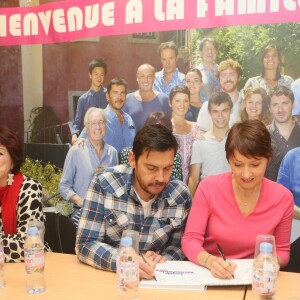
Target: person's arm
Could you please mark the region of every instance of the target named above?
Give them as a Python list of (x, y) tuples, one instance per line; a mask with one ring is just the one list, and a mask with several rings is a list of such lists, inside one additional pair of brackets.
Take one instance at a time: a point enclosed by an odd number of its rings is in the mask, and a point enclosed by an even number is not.
[(208, 269), (212, 272), (213, 276), (220, 278), (231, 278), (234, 273), (236, 266), (232, 261), (228, 260), (225, 262), (219, 257), (214, 256), (206, 251), (203, 246), (208, 221), (210, 213), (211, 213), (208, 200), (204, 190), (203, 185), (200, 185), (196, 192), (191, 210), (188, 219), (186, 228), (181, 242), (182, 250), (186, 257), (191, 261)]
[(300, 207), (299, 207), (295, 205), (294, 206), (294, 211), (293, 218), (298, 219), (300, 220)]
[(176, 228), (173, 230), (172, 234), (164, 248), (160, 250), (160, 255), (165, 257), (168, 260), (183, 260), (184, 256), (181, 249), (181, 241), (185, 228), (187, 219), (190, 209), (192, 200), (189, 191), (185, 185), (183, 190), (181, 186), (179, 189), (176, 189), (176, 194), (180, 193), (182, 195), (178, 196), (176, 208), (178, 212), (177, 216), (174, 222), (178, 222), (180, 218), (180, 224), (175, 224)]
[(154, 91), (162, 92), (162, 91), (159, 80), (159, 76), (156, 74), (155, 73), (155, 78), (154, 82), (153, 87), (152, 87)]
[(82, 129), (83, 125), (82, 125), (83, 123), (84, 115), (83, 98), (80, 97), (78, 101), (75, 118), (74, 121), (72, 125), (72, 129), (71, 136), (72, 134), (72, 139), (71, 141), (72, 145), (76, 142), (79, 135)]
[(277, 182), (281, 184), (287, 188), (287, 189), (291, 190), (291, 182), (290, 177), (291, 173), (290, 164), (290, 157), (291, 156), (287, 155), (282, 159), (278, 173), (277, 180)]
[(202, 105), (197, 118), (197, 122), (196, 123), (200, 126), (201, 130), (206, 132), (209, 131), (212, 125), (211, 117), (210, 117), (208, 109), (208, 102), (206, 102)]
[(243, 99), (246, 91), (246, 90), (252, 88), (254, 85), (254, 81), (256, 77), (251, 77), (253, 78), (249, 78), (246, 82), (244, 87), (241, 91)]
[[(285, 205), (284, 209), (285, 209), (283, 216), (280, 222), (277, 226), (274, 233), (276, 244), (276, 252), (280, 266), (281, 268), (287, 265), (289, 260), (290, 254), (290, 243), (291, 227), (294, 210), (294, 203), (292, 194), (287, 190), (286, 193), (281, 196)], [(282, 209), (281, 211), (278, 213), (282, 213)]]
[(116, 261), (118, 253), (118, 248), (110, 245), (104, 242), (105, 236), (107, 235), (106, 228), (104, 200), (105, 201), (100, 181), (97, 176), (94, 176), (92, 180), (83, 205), (82, 212), (78, 227), (76, 243), (76, 252), (79, 260), (84, 263), (103, 270), (112, 271), (116, 271)]
[(186, 227), (181, 243), (182, 250), (185, 256), (191, 261), (199, 265), (198, 255), (205, 250), (203, 246), (209, 215), (210, 213), (209, 204), (202, 186), (204, 184), (200, 184), (200, 185), (196, 192), (193, 200), (193, 204), (189, 214)]
[(188, 181), (188, 186), (190, 190), (192, 197), (194, 197), (195, 193), (199, 183), (200, 179), (201, 170), (202, 164), (194, 164), (190, 166), (190, 175)]
[(28, 224), (31, 220), (45, 222), (43, 211), (43, 207), (42, 203), (43, 195), (42, 187), (37, 181), (30, 178), (24, 178), (23, 184), (20, 189), (19, 196), (16, 213), (17, 215), (17, 230), (16, 234), (7, 234), (1, 233), (0, 236), (4, 243), (4, 256), (6, 262), (24, 262), (24, 244), (26, 236)]
[(62, 174), (61, 179), (59, 185), (59, 191), (61, 195), (64, 199), (81, 207), (83, 202), (83, 200), (75, 191), (73, 185), (74, 187), (74, 179), (76, 175), (76, 164), (77, 158), (75, 146), (73, 146), (69, 151), (66, 157)]

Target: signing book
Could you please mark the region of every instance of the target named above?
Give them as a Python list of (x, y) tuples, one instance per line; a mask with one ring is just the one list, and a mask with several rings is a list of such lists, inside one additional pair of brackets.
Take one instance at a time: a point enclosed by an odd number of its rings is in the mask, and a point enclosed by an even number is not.
[(186, 290), (205, 290), (207, 286), (218, 286), (241, 285), (251, 285), (252, 281), (252, 267), (253, 259), (241, 259), (239, 260), (233, 260), (237, 265), (234, 276), (234, 278), (228, 279), (223, 279), (215, 278), (208, 269), (188, 261), (169, 261), (157, 264), (155, 271), (156, 280), (142, 280), (140, 283), (140, 288), (163, 289)]

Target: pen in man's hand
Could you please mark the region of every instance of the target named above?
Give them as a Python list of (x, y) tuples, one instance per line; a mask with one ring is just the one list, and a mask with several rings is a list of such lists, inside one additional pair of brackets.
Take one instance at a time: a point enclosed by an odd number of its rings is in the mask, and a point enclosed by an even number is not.
[[(224, 261), (226, 262), (226, 258), (219, 244), (217, 244), (217, 247), (220, 254)], [(232, 275), (232, 278), (234, 278), (234, 275)]]
[[(144, 253), (140, 253), (141, 256), (144, 262), (151, 268), (151, 267), (149, 263), (145, 258), (143, 254)], [(153, 277), (156, 282), (157, 280), (155, 276), (155, 274)]]

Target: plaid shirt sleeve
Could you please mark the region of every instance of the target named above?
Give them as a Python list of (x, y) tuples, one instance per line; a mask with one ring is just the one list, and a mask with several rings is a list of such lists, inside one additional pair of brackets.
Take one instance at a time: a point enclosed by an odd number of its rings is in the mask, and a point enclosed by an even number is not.
[(85, 263), (100, 269), (111, 271), (115, 271), (116, 269), (117, 247), (112, 246), (104, 242), (105, 236), (104, 204), (104, 196), (102, 192), (98, 178), (95, 176), (92, 180), (85, 199), (79, 224), (77, 234), (76, 250), (79, 260)]
[[(181, 183), (182, 184), (176, 184), (175, 185), (173, 181), (172, 185), (174, 189), (170, 192), (170, 198), (174, 201), (173, 203), (176, 208), (175, 213), (169, 213), (170, 218), (167, 218), (167, 226), (172, 226), (176, 228), (172, 233), (167, 242), (159, 252), (169, 260), (181, 260), (186, 259), (181, 250), (181, 239), (183, 235), (185, 228), (188, 214), (190, 210), (192, 200), (189, 191), (185, 185)], [(168, 212), (168, 207), (164, 209)]]

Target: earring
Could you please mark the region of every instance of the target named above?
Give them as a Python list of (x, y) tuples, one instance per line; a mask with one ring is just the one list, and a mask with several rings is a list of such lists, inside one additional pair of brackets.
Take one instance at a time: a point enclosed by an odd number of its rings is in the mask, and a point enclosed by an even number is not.
[(13, 176), (14, 178), (14, 174), (13, 173), (9, 173), (8, 176), (7, 183), (10, 187), (12, 185), (14, 181)]

